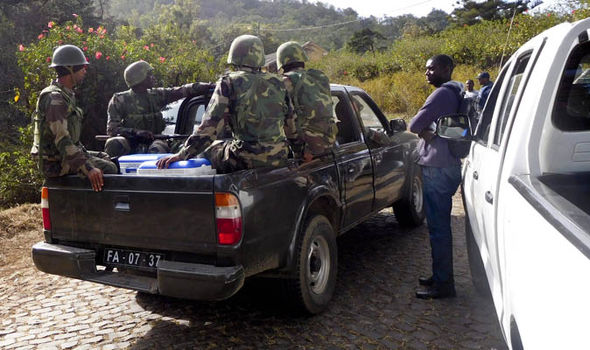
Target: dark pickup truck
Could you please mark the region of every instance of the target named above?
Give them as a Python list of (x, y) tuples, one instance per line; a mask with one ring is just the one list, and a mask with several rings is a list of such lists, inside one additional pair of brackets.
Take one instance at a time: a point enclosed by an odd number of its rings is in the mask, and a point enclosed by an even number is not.
[[(422, 186), (419, 169), (412, 161), (416, 151), (417, 137), (406, 131), (405, 121), (398, 119), (388, 121), (372, 99), (360, 88), (332, 84), (334, 112), (338, 120), (337, 143), (331, 153), (302, 165), (293, 160), (288, 166), (280, 168), (262, 168), (226, 174), (182, 176), (105, 175), (103, 192), (92, 192), (86, 180), (71, 176), (47, 180), (42, 191), (42, 200), (45, 241), (32, 246), (34, 264), (41, 271), (150, 293), (195, 300), (222, 300), (234, 295), (243, 285), (245, 278), (255, 275), (280, 279), (285, 284), (289, 303), (308, 313), (318, 313), (326, 307), (335, 289), (337, 270), (337, 237), (384, 208), (392, 206), (399, 223), (410, 227), (423, 223)], [(207, 97), (197, 97), (183, 102), (178, 111), (174, 132), (180, 134), (191, 133), (207, 103)]]

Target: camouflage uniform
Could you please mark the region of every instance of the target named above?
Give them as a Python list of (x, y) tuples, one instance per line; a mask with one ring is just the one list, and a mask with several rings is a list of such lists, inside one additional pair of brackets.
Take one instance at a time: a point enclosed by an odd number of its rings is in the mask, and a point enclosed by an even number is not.
[[(271, 73), (261, 72), (259, 68), (264, 62), (263, 48), (260, 39), (248, 34), (235, 39), (230, 49), (228, 63), (232, 64), (238, 69), (224, 76), (218, 81), (200, 126), (186, 141), (178, 155), (185, 160), (202, 152), (211, 161), (214, 168), (221, 173), (266, 166), (279, 167), (285, 165), (288, 157), (288, 148), (284, 128), (284, 123), (292, 123), (292, 114), (289, 109), (285, 88), (279, 76)], [(221, 136), (227, 122), (232, 130), (233, 139), (218, 143), (212, 143)]]
[(30, 153), (39, 160), (39, 167), (45, 177), (55, 177), (70, 174), (78, 174), (84, 177), (95, 167), (106, 173), (118, 173), (116, 165), (109, 160), (108, 155), (101, 152), (88, 152), (79, 141), (83, 116), (82, 111), (76, 104), (74, 92), (53, 80), (50, 86), (42, 90), (38, 99), (34, 122), (34, 142)]
[[(294, 149), (298, 149), (302, 152), (310, 152), (314, 157), (330, 151), (336, 140), (337, 129), (336, 122), (333, 112), (333, 105), (330, 90), (329, 78), (322, 71), (311, 69), (306, 70), (301, 66), (284, 73), (284, 82), (296, 115), (295, 120), (296, 133), (299, 139), (290, 141)], [(304, 62), (308, 60), (307, 56), (301, 46), (295, 42), (288, 42), (281, 45), (277, 50), (278, 69), (281, 69), (292, 63)]]
[(195, 96), (203, 92), (203, 84), (195, 83), (173, 88), (153, 88), (144, 93), (137, 93), (130, 89), (123, 92), (115, 93), (109, 102), (108, 109), (107, 134), (114, 137), (109, 138), (105, 145), (105, 152), (112, 156), (118, 156), (130, 153), (165, 153), (171, 151), (168, 143), (163, 140), (156, 140), (149, 144), (141, 143), (135, 134), (139, 130), (146, 130), (159, 135), (166, 127), (161, 110), (168, 104), (182, 98)]
[[(239, 71), (231, 73), (223, 77), (218, 81), (202, 121), (195, 133), (188, 138), (179, 154), (185, 160), (204, 151), (205, 155), (219, 172), (230, 172), (242, 169), (269, 166), (278, 167), (286, 164), (288, 153), (288, 147), (283, 127), (285, 120), (289, 115), (286, 101), (286, 91), (279, 77), (273, 74), (256, 71), (244, 67)], [(215, 144), (208, 148), (223, 132), (226, 123), (229, 123), (234, 139)]]

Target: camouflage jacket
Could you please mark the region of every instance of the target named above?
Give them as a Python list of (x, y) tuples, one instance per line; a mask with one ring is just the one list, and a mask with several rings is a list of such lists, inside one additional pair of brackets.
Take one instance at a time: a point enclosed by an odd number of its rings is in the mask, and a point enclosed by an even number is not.
[(137, 130), (148, 130), (155, 134), (159, 134), (165, 129), (166, 125), (161, 110), (168, 104), (179, 99), (196, 95), (198, 92), (199, 83), (195, 83), (172, 88), (153, 88), (144, 93), (137, 93), (130, 89), (123, 92), (115, 93), (111, 99), (108, 106), (107, 134), (111, 136), (121, 135), (127, 137), (134, 137)]
[(322, 154), (332, 147), (335, 142), (337, 131), (336, 122), (333, 115), (333, 105), (330, 90), (329, 80), (325, 74), (317, 70), (299, 68), (284, 74), (284, 81), (296, 115), (295, 119), (295, 123), (299, 137), (299, 141), (305, 143), (305, 149), (314, 155)]
[(55, 81), (42, 91), (39, 96), (34, 117), (34, 140), (31, 154), (35, 157), (39, 157), (40, 169), (46, 177), (52, 177), (78, 173), (85, 176), (93, 167), (88, 161), (89, 156), (79, 141), (81, 132), (83, 114), (81, 109), (77, 107), (74, 92)]
[(251, 167), (264, 166), (278, 166), (286, 162), (287, 148), (284, 127), (285, 123), (292, 123), (292, 114), (289, 108), (285, 87), (278, 75), (243, 68), (239, 71), (232, 72), (224, 76), (218, 81), (201, 123), (194, 133), (186, 141), (179, 154), (184, 159), (192, 157), (202, 152), (223, 133), (226, 123), (228, 123), (232, 132), (232, 138), (230, 149), (237, 154)]

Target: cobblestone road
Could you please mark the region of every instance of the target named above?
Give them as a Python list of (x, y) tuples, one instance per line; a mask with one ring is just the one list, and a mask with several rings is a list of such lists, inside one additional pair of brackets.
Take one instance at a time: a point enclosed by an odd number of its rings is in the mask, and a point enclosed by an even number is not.
[(427, 230), (423, 227), (408, 231), (400, 229), (391, 212), (384, 211), (339, 239), (339, 276), (336, 293), (327, 311), (314, 317), (291, 316), (285, 309), (274, 285), (262, 280), (248, 281), (242, 291), (227, 301), (211, 303), (192, 302), (141, 294), (134, 292), (45, 274), (30, 268), (0, 278), (0, 349), (68, 348), (85, 349), (158, 349), (162, 348), (287, 349), (506, 349), (491, 301), (477, 295), (471, 284), (463, 232), (463, 216), (461, 211), (454, 211), (453, 223), (455, 234), (455, 268), (458, 297), (454, 299), (426, 301), (413, 298), (418, 276), (428, 272), (430, 263)]

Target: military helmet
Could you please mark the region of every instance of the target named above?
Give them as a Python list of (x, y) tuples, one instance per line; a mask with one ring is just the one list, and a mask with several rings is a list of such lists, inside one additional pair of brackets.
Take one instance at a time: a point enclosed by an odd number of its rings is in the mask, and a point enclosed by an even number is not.
[(148, 77), (148, 73), (152, 71), (153, 67), (145, 61), (140, 60), (131, 64), (125, 69), (124, 74), (124, 79), (128, 87), (130, 88), (144, 81)]
[(241, 35), (234, 39), (230, 47), (227, 63), (238, 66), (259, 67), (263, 66), (265, 61), (263, 44), (260, 38), (252, 35)]
[(87, 65), (89, 64), (84, 54), (81, 49), (76, 46), (67, 44), (69, 45), (63, 45), (56, 48), (53, 53), (51, 65), (48, 67), (56, 67), (61, 66), (65, 67), (72, 66)]
[(277, 69), (280, 69), (284, 66), (290, 63), (295, 62), (304, 62), (308, 61), (308, 57), (302, 46), (298, 43), (294, 41), (291, 41), (284, 43), (278, 47), (276, 55), (277, 59)]

